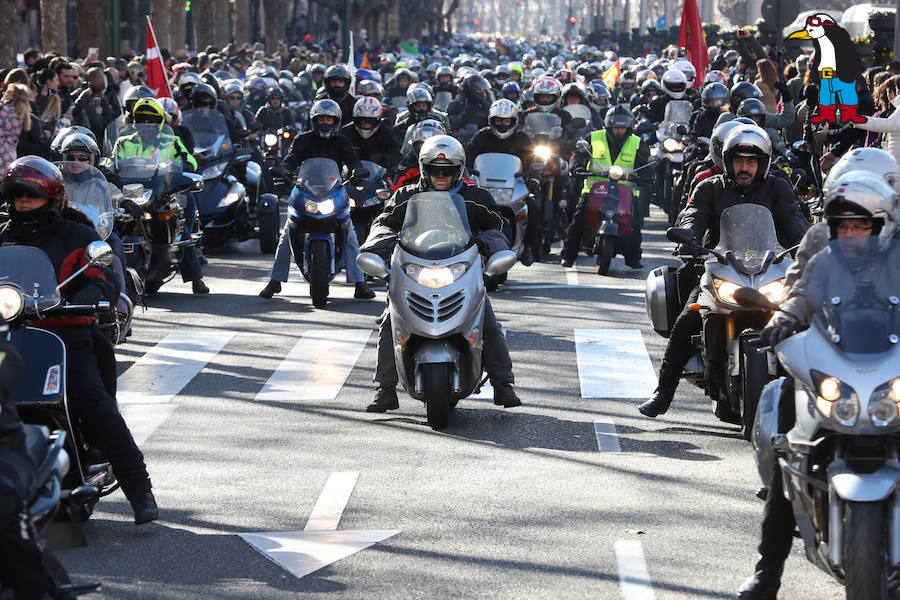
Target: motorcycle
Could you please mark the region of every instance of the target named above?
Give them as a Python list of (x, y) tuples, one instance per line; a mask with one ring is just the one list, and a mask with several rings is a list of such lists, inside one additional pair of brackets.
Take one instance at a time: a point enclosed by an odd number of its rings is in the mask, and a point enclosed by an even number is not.
[(670, 225), (674, 224), (678, 213), (678, 201), (681, 195), (676, 195), (676, 179), (681, 182), (684, 159), (684, 145), (692, 110), (691, 102), (684, 100), (669, 101), (666, 107), (664, 120), (657, 130), (657, 138), (660, 144), (655, 149), (651, 149), (651, 156), (655, 158), (659, 166), (656, 179), (657, 191), (657, 200), (668, 215)]
[(264, 167), (268, 168), (274, 166), (279, 166), (284, 157), (288, 154), (292, 143), (297, 134), (297, 129), (290, 127), (283, 127), (279, 129), (267, 131), (263, 136), (263, 147), (260, 149), (265, 159)]
[(357, 259), (358, 266), (369, 275), (389, 281), (388, 292), (396, 363), (400, 380), (405, 390), (413, 397), (425, 403), (428, 423), (434, 430), (444, 429), (449, 425), (450, 412), (460, 400), (468, 397), (480, 387), (482, 380), (482, 338), (485, 299), (484, 276), (497, 277), (513, 266), (517, 258), (512, 251), (505, 250), (492, 255), (484, 265), (469, 227), (464, 201), (460, 196), (446, 192), (422, 192), (411, 197), (407, 204), (405, 220), (392, 256), (390, 270), (380, 257), (371, 253), (361, 253)]
[[(865, 248), (875, 256), (862, 276), (854, 263), (854, 242), (878, 244), (876, 237), (836, 239), (820, 254), (837, 260), (809, 262), (810, 281), (828, 281), (810, 327), (784, 340), (774, 348), (780, 363), (794, 381), (794, 394), (784, 393), (787, 381), (782, 377), (768, 384), (763, 391), (753, 431), (753, 440), (759, 471), (766, 486), (772, 479), (773, 469), (781, 470), (785, 496), (791, 502), (808, 560), (846, 586), (847, 600), (885, 600), (896, 597), (900, 556), (900, 462), (897, 443), (900, 430), (900, 313), (898, 279), (889, 280), (888, 289), (876, 291), (873, 281), (900, 270), (900, 243), (892, 240), (886, 249)], [(747, 309), (774, 310), (778, 306), (754, 290), (737, 290), (736, 297)], [(786, 434), (778, 427), (782, 401), (795, 403), (796, 423)], [(817, 267), (829, 272), (844, 271), (846, 277), (818, 277)]]
[(368, 172), (368, 176), (361, 180), (353, 182), (347, 182), (344, 187), (349, 197), (351, 219), (356, 231), (358, 240), (362, 241), (367, 238), (372, 222), (382, 211), (385, 203), (390, 197), (393, 191), (387, 187), (385, 168), (371, 161), (361, 161), (361, 167)]
[(446, 113), (449, 106), (453, 100), (452, 94), (448, 91), (438, 91), (434, 96), (434, 109)]
[[(77, 210), (90, 219), (101, 240), (106, 241), (114, 229), (116, 216), (113, 205), (111, 189), (117, 189), (110, 184), (99, 170), (83, 162), (54, 162), (61, 172), (66, 186), (67, 205)], [(135, 304), (127, 292), (129, 289), (136, 290), (143, 287), (136, 269), (119, 264), (116, 260), (117, 270), (121, 276), (120, 284), (123, 290), (113, 310), (99, 317), (100, 328), (115, 346), (124, 342), (130, 333)]]
[[(739, 287), (753, 287), (774, 301), (782, 297), (786, 272), (791, 262), (789, 249), (776, 254), (777, 242), (773, 219), (769, 210), (757, 204), (739, 204), (725, 209), (720, 220), (720, 241), (715, 249), (705, 249), (696, 242), (690, 229), (669, 229), (666, 236), (691, 253), (682, 258), (700, 262), (695, 256), (706, 256), (698, 301), (690, 307), (702, 314), (702, 333), (693, 340), (695, 353), (682, 376), (704, 390), (712, 400), (716, 416), (722, 421), (741, 424), (743, 436), (749, 441), (758, 402), (763, 386), (777, 374), (774, 363), (764, 354), (758, 353), (752, 344), (772, 314), (766, 310), (745, 310), (737, 304), (734, 294)], [(646, 287), (646, 310), (655, 330), (667, 337), (683, 304), (679, 303), (674, 268), (661, 266), (650, 273)]]
[[(261, 167), (251, 160), (251, 151), (247, 148), (235, 147), (232, 143), (224, 116), (219, 111), (205, 108), (199, 108), (182, 111), (182, 124), (192, 131), (195, 146), (193, 154), (197, 158), (204, 183), (203, 192), (197, 194), (197, 203), (202, 234), (201, 243), (204, 247), (221, 247), (232, 241), (244, 241), (255, 237), (259, 239), (261, 253), (274, 253), (280, 234), (280, 222), (278, 198), (275, 194), (258, 194), (261, 172)], [(249, 196), (247, 189), (232, 173), (242, 167), (245, 172), (245, 179), (252, 188)]]
[(349, 197), (344, 187), (337, 164), (332, 160), (324, 158), (312, 158), (304, 161), (298, 171), (295, 185), (290, 195), (288, 216), (291, 227), (291, 241), (294, 257), (305, 279), (310, 285), (310, 295), (315, 308), (325, 308), (329, 292), (329, 283), (343, 267), (347, 228), (352, 225)]
[(584, 138), (593, 131), (593, 118), (590, 108), (582, 104), (570, 104), (562, 108), (573, 117), (569, 123), (568, 130), (566, 133), (568, 138), (575, 140)]
[(652, 161), (636, 169), (632, 169), (616, 165), (602, 166), (596, 170), (574, 172), (575, 177), (605, 177), (610, 181), (594, 183), (589, 194), (585, 215), (585, 224), (582, 236), (582, 249), (590, 256), (596, 256), (597, 273), (604, 276), (608, 273), (612, 258), (621, 251), (621, 244), (632, 235), (635, 220), (632, 187), (626, 182), (638, 172), (655, 165)]
[(563, 190), (557, 189), (557, 184), (568, 179), (569, 171), (568, 162), (559, 155), (559, 147), (563, 134), (562, 119), (554, 113), (530, 112), (525, 115), (522, 130), (531, 138), (534, 145), (534, 160), (529, 166), (529, 175), (541, 181), (541, 197), (543, 232), (543, 254), (548, 254), (552, 243), (563, 238), (568, 222), (565, 210), (567, 206), (566, 201), (558, 198)]

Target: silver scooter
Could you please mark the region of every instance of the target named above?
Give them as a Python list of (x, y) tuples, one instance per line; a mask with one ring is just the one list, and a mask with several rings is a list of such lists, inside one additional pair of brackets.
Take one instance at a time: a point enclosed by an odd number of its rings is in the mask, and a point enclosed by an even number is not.
[(390, 270), (378, 255), (362, 252), (356, 261), (361, 270), (374, 277), (389, 280), (388, 293), (395, 359), (400, 381), (410, 395), (426, 404), (428, 424), (434, 429), (442, 429), (448, 426), (450, 410), (480, 387), (482, 380), (483, 323), (486, 297), (483, 276), (497, 277), (515, 265), (516, 257), (512, 251), (504, 250), (493, 254), (484, 266), (469, 225), (464, 201), (459, 195), (442, 192), (422, 192), (408, 199), (404, 223), (392, 256)]
[[(847, 600), (883, 600), (896, 597), (900, 564), (900, 399), (900, 243), (893, 241), (869, 254), (864, 270), (853, 256), (859, 249), (846, 246), (860, 240), (877, 243), (877, 238), (850, 238), (834, 241), (806, 266), (817, 310), (810, 327), (775, 346), (779, 362), (794, 380), (793, 398), (786, 394), (784, 377), (767, 384), (761, 397), (752, 437), (759, 470), (765, 486), (771, 482), (774, 468), (782, 470), (785, 496), (791, 501), (808, 560), (845, 585)], [(775, 308), (773, 304), (753, 290), (740, 290), (735, 294), (744, 306)], [(784, 408), (781, 402), (795, 402), (796, 424), (785, 434), (779, 432), (779, 417)], [(819, 260), (829, 254), (832, 261)]]

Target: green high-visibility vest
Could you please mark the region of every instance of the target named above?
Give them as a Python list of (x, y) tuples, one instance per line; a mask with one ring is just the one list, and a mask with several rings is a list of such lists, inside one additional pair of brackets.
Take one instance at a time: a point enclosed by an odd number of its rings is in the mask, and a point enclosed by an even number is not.
[[(636, 156), (641, 140), (639, 136), (631, 134), (626, 141), (615, 160), (611, 161), (606, 129), (592, 132), (591, 137), (592, 158), (587, 170), (599, 170), (600, 166), (609, 166), (616, 165), (625, 168), (634, 169)], [(607, 177), (587, 177), (581, 193), (590, 193), (591, 189), (595, 183), (609, 181)]]

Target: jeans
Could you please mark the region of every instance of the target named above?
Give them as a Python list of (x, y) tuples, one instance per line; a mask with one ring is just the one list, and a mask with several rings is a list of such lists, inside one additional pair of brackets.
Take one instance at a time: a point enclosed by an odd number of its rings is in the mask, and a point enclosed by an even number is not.
[[(188, 282), (202, 279), (203, 275), (201, 266), (194, 246), (186, 246), (183, 252), (182, 261), (180, 269), (183, 281)], [(186, 193), (187, 202), (185, 212), (185, 219), (184, 230), (182, 234), (182, 241), (190, 238), (194, 230), (197, 216), (197, 205), (196, 196), (192, 193)]]
[(837, 76), (830, 79), (820, 78), (819, 106), (831, 106), (838, 104), (848, 106), (853, 106), (858, 105), (858, 95), (856, 89), (856, 81), (848, 83), (841, 81)]
[[(494, 387), (514, 384), (514, 379), (511, 360), (506, 342), (491, 306), (489, 299), (485, 297), (485, 307), (483, 327), (483, 341), (482, 364)], [(399, 380), (394, 353), (390, 308), (386, 306), (379, 332), (379, 339), (377, 347), (377, 361), (374, 379), (381, 387), (396, 387)]]
[[(276, 249), (273, 265), (269, 279), (281, 282), (288, 282), (292, 251), (290, 237), (292, 228), (290, 219), (284, 227)], [(353, 224), (348, 221), (346, 232), (344, 250), (344, 266), (346, 270), (346, 281), (350, 284), (365, 281), (365, 275), (356, 264), (356, 258), (360, 252), (358, 240)]]

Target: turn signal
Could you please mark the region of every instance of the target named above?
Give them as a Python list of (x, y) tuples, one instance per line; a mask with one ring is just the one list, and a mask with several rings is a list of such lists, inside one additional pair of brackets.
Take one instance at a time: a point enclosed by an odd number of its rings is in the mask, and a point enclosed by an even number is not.
[(698, 303), (693, 303), (688, 306), (688, 308), (694, 311), (700, 311), (702, 307), (702, 305)]

